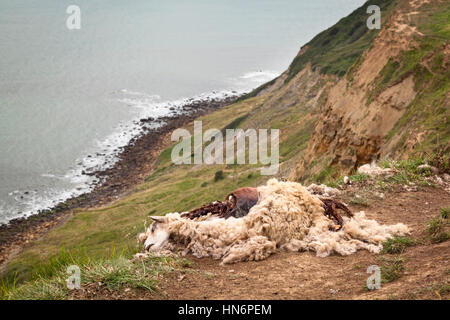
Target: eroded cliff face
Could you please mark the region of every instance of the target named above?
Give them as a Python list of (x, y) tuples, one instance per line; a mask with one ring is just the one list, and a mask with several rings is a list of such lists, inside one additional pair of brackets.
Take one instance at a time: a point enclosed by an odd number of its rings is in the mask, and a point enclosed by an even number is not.
[(283, 84), (286, 77), (286, 73), (283, 74), (269, 86), (259, 93), (258, 105), (248, 114), (245, 122), (240, 125), (241, 128), (246, 129), (251, 128), (280, 129), (280, 165), (279, 176), (283, 178), (287, 178), (298, 163), (307, 146), (319, 118), (323, 110), (324, 100), (328, 96), (330, 88), (334, 86), (338, 80), (337, 76), (321, 74), (318, 70), (313, 70), (309, 64), (287, 83)]
[[(321, 106), (315, 108), (321, 110), (315, 128), (307, 147), (297, 165), (290, 175), (290, 180), (306, 180), (320, 172), (325, 167), (330, 167), (329, 174), (338, 173), (347, 173), (359, 166), (381, 157), (405, 157), (428, 135), (427, 128), (418, 124), (413, 126), (404, 125), (399, 127), (399, 121), (404, 120), (405, 112), (414, 104), (427, 103), (419, 101), (430, 89), (426, 84), (420, 83), (423, 76), (428, 80), (435, 75), (435, 71), (443, 67), (443, 79), (448, 75), (449, 61), (448, 39), (423, 49), (423, 44), (429, 35), (420, 32), (416, 26), (424, 17), (437, 11), (432, 5), (443, 3), (442, 1), (400, 1), (390, 17), (383, 24), (383, 28), (370, 47), (351, 68), (346, 75), (329, 88)], [(417, 52), (418, 58), (414, 55), (416, 65), (409, 71), (405, 66), (410, 56), (404, 53)], [(439, 101), (445, 108), (440, 111), (448, 114), (448, 91), (443, 101)], [(435, 61), (437, 56), (443, 56), (441, 64), (430, 68), (430, 61)], [(444, 86), (448, 85), (448, 80), (439, 83)], [(421, 117), (417, 113), (413, 118)], [(395, 126), (398, 130), (394, 131)]]

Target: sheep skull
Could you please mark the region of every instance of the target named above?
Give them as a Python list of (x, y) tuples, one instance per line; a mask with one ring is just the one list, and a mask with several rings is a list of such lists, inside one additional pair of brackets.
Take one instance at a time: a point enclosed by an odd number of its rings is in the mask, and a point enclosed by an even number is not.
[(153, 221), (153, 223), (147, 230), (144, 236), (140, 236), (139, 239), (144, 242), (144, 247), (146, 251), (158, 251), (164, 248), (169, 241), (170, 234), (168, 228), (167, 218), (159, 216), (149, 216)]

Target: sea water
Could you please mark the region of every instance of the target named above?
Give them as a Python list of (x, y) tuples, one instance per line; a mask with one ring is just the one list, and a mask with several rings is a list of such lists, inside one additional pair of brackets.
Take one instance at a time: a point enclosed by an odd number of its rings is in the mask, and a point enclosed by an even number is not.
[[(207, 99), (211, 96), (219, 97), (228, 92), (246, 92), (274, 78), (287, 68), (301, 46), (321, 31), (329, 27), (361, 5), (364, 0), (304, 0), (216, 0), (135, 0), (131, 1), (109, 0), (1, 0), (0, 5), (0, 223), (35, 213), (40, 209), (48, 208), (70, 197), (90, 190), (95, 179), (82, 173), (87, 168), (106, 168), (114, 163), (117, 153), (140, 130), (134, 123), (139, 118), (164, 116), (188, 98)], [(71, 4), (80, 7), (80, 29), (70, 30), (66, 25), (69, 14), (65, 11)]]

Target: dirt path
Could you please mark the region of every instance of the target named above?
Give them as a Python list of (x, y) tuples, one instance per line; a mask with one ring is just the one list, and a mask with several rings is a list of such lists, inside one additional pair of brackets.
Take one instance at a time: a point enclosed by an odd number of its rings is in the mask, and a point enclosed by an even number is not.
[(257, 262), (246, 262), (223, 266), (217, 261), (210, 259), (199, 259), (188, 257), (193, 263), (193, 268), (171, 273), (161, 280), (158, 293), (151, 294), (144, 291), (126, 289), (120, 292), (97, 291), (94, 287), (91, 293), (76, 297), (86, 299), (450, 299), (450, 241), (432, 245), (428, 240), (424, 240), (425, 232), (428, 222), (439, 214), (440, 208), (450, 206), (450, 194), (443, 189), (426, 188), (416, 192), (388, 193), (384, 199), (376, 202), (376, 206), (367, 207), (351, 206), (352, 211), (366, 210), (367, 216), (380, 222), (390, 224), (400, 222), (407, 224), (412, 230), (411, 238), (423, 242), (407, 249), (402, 255), (405, 260), (404, 265), (405, 269), (398, 279), (381, 285), (381, 290), (369, 291), (364, 287), (369, 276), (366, 272), (368, 265), (381, 265), (381, 258), (394, 258), (398, 255), (375, 255), (363, 250), (346, 257), (335, 255), (324, 258), (317, 257), (311, 252), (294, 253), (280, 252), (273, 255), (266, 260)]
[[(450, 299), (448, 287), (450, 283), (450, 241), (432, 245), (428, 240), (423, 242), (407, 249), (402, 256), (406, 258), (404, 264), (405, 270), (399, 279), (382, 285), (380, 290), (368, 291), (364, 286), (369, 275), (365, 272), (370, 265), (380, 265), (381, 255), (375, 255), (363, 250), (346, 257), (335, 255), (324, 258), (316, 257), (313, 252), (293, 253), (280, 252), (264, 261), (239, 263), (220, 267), (219, 262), (211, 259), (200, 259), (190, 258), (194, 263), (194, 272), (174, 272), (160, 282), (161, 294), (154, 295), (130, 293), (134, 298), (167, 299), (392, 299)], [(428, 222), (439, 214), (440, 208), (450, 206), (450, 194), (442, 189), (426, 188), (420, 191), (393, 193), (387, 194), (384, 200), (377, 201), (377, 206), (366, 208), (351, 206), (352, 211), (365, 210), (367, 215), (382, 223), (391, 223), (403, 222), (412, 228), (411, 237), (415, 240), (423, 239)], [(385, 257), (397, 257), (386, 253)]]

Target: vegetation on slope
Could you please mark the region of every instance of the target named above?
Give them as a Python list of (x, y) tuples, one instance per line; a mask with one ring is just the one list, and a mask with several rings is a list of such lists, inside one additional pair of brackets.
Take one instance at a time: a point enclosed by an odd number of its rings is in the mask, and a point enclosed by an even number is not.
[[(141, 250), (136, 241), (138, 233), (143, 232), (149, 223), (148, 215), (161, 215), (175, 211), (182, 212), (212, 201), (224, 198), (230, 191), (240, 187), (262, 185), (270, 176), (260, 176), (260, 165), (174, 165), (171, 160), (172, 145), (160, 154), (155, 171), (129, 196), (105, 207), (92, 209), (76, 209), (72, 217), (62, 226), (53, 230), (43, 239), (35, 241), (18, 256), (11, 260), (2, 276), (3, 298), (27, 297), (31, 291), (40, 292), (49, 287), (47, 282), (51, 279), (50, 286), (54, 293), (48, 296), (62, 298), (67, 295), (67, 291), (59, 291), (60, 286), (53, 282), (59, 283), (67, 265), (72, 264), (80, 264), (81, 270), (91, 263), (111, 264), (119, 256), (129, 258), (135, 253)], [(280, 129), (280, 160), (282, 164), (294, 159), (297, 153), (304, 148), (314, 126), (314, 121), (309, 117), (304, 126), (299, 126), (299, 107), (295, 104), (286, 109), (275, 112), (270, 108), (261, 108), (273, 96), (269, 95), (245, 100), (223, 108), (216, 112), (199, 118), (203, 123), (203, 129), (216, 128), (248, 128), (269, 121), (268, 126)], [(31, 287), (23, 291), (17, 291), (24, 284)], [(192, 124), (187, 127), (192, 132)], [(66, 255), (74, 258), (65, 259)], [(44, 292), (38, 296), (45, 297)]]
[(322, 32), (305, 45), (305, 51), (294, 59), (288, 70), (289, 75), (286, 82), (291, 79), (310, 62), (313, 68), (318, 68), (322, 73), (329, 74), (333, 74), (341, 77), (345, 75), (347, 71), (370, 45), (372, 41), (378, 34), (379, 30), (368, 30), (366, 23), (368, 16), (366, 10), (369, 5), (379, 5), (383, 16), (395, 1), (387, 0), (371, 0), (348, 16), (342, 19), (334, 26)]
[(416, 97), (409, 105), (401, 118), (387, 136), (388, 141), (397, 135), (401, 136), (395, 148), (400, 154), (407, 138), (414, 132), (426, 132), (424, 139), (416, 148), (418, 153), (429, 152), (434, 152), (443, 146), (445, 154), (450, 152), (450, 112), (448, 96), (450, 89), (450, 71), (449, 62), (444, 55), (445, 48), (449, 45), (450, 37), (449, 28), (450, 4), (448, 3), (442, 7), (428, 5), (423, 9), (425, 13), (418, 22), (418, 30), (423, 33), (425, 37), (417, 37), (418, 46), (402, 53), (397, 57), (391, 58), (381, 71), (374, 84), (374, 89), (368, 94), (368, 103), (383, 90), (400, 82), (408, 76), (413, 75), (415, 84)]
[[(74, 215), (66, 224), (52, 231), (43, 239), (36, 241), (11, 261), (3, 275), (0, 294), (4, 298), (24, 298), (33, 296), (43, 298), (65, 298), (68, 294), (61, 287), (66, 265), (75, 264), (80, 266), (88, 281), (97, 281), (99, 277), (89, 277), (90, 270), (109, 270), (99, 281), (107, 283), (111, 278), (112, 284), (134, 283), (129, 271), (158, 270), (154, 265), (142, 268), (124, 260), (140, 249), (136, 243), (137, 234), (146, 228), (148, 215), (161, 215), (168, 212), (188, 210), (208, 202), (223, 198), (229, 191), (242, 186), (258, 186), (270, 177), (261, 176), (257, 165), (176, 166), (170, 160), (172, 146), (160, 154), (157, 168), (133, 194), (105, 207), (88, 210), (76, 209)], [(417, 48), (405, 53), (397, 59), (390, 60), (381, 73), (374, 90), (381, 90), (394, 84), (407, 74), (414, 74), (417, 86), (420, 92), (393, 130), (391, 137), (400, 132), (407, 132), (410, 126), (421, 124), (437, 133), (426, 138), (424, 144), (433, 145), (437, 139), (448, 142), (449, 132), (449, 115), (444, 103), (450, 77), (448, 68), (442, 68), (443, 58), (439, 51), (448, 39), (448, 9), (432, 13), (433, 25), (425, 20), (420, 27), (421, 32), (433, 35)], [(204, 130), (211, 128), (280, 128), (280, 153), (282, 169), (294, 161), (306, 146), (313, 132), (317, 119), (310, 108), (298, 99), (298, 95), (306, 91), (305, 87), (293, 87), (292, 91), (284, 92), (289, 83), (279, 91), (244, 100), (201, 118)], [(309, 63), (322, 73), (343, 76), (369, 46), (377, 31), (367, 32), (365, 5), (313, 39), (290, 66), (288, 82)], [(414, 171), (423, 160), (413, 162), (397, 162), (388, 164), (395, 166), (400, 171), (388, 182), (379, 182), (382, 189), (387, 183), (424, 182), (424, 177)], [(321, 163), (310, 163), (323, 169), (312, 180), (336, 186), (341, 178), (335, 178), (337, 173), (329, 165), (328, 160)], [(153, 289), (158, 278), (151, 275), (135, 286)], [(437, 239), (442, 239), (441, 219), (433, 224), (430, 233)], [(385, 12), (393, 1), (380, 0), (369, 3), (380, 5)], [(166, 269), (174, 261), (159, 261), (158, 268)], [(351, 177), (352, 181), (362, 181), (368, 177), (357, 174)], [(391, 245), (393, 251), (406, 244), (403, 238), (400, 244)], [(318, 81), (314, 92), (318, 92), (323, 82)], [(114, 266), (108, 269), (100, 267)]]
[(0, 298), (16, 300), (59, 300), (68, 298), (77, 291), (71, 291), (67, 285), (69, 278), (71, 274), (67, 272), (68, 266), (78, 266), (80, 273), (80, 286), (92, 285), (109, 291), (113, 290), (136, 289), (148, 290), (153, 293), (157, 288), (158, 278), (169, 272), (191, 267), (191, 263), (187, 260), (179, 258), (150, 256), (143, 260), (132, 260), (129, 252), (111, 252), (110, 256), (95, 259), (83, 252), (69, 251), (62, 249), (57, 255), (53, 257), (45, 264), (41, 266), (41, 270), (35, 274), (34, 280), (18, 286), (16, 278), (11, 282), (3, 278), (0, 288)]
[[(378, 5), (381, 9), (383, 21), (387, 18), (387, 14), (396, 1), (388, 0), (370, 0), (346, 17), (337, 22), (335, 25), (317, 35), (309, 42), (302, 47), (302, 53), (295, 58), (287, 70), (287, 76), (285, 83), (290, 81), (302, 70), (309, 64), (315, 69), (324, 74), (334, 75), (341, 77), (345, 75), (350, 68), (361, 56), (364, 51), (371, 45), (372, 41), (378, 34), (379, 30), (369, 30), (366, 24), (368, 17), (366, 10), (369, 5)], [(277, 80), (275, 79), (260, 86), (241, 99), (243, 99), (255, 96), (263, 90), (271, 86)]]
[[(117, 258), (116, 253), (124, 257), (129, 258), (140, 249), (136, 241), (138, 233), (143, 232), (148, 224), (148, 215), (162, 215), (169, 212), (189, 210), (199, 205), (223, 198), (232, 190), (244, 186), (257, 186), (266, 178), (261, 176), (257, 166), (251, 165), (213, 165), (195, 166), (185, 165), (177, 166), (170, 161), (170, 146), (159, 157), (157, 170), (147, 178), (145, 183), (136, 188), (135, 193), (103, 208), (75, 210), (74, 216), (62, 226), (53, 230), (43, 239), (36, 241), (10, 262), (0, 280), (0, 290), (5, 298), (19, 297), (19, 293), (12, 294), (25, 282), (31, 281), (37, 285), (43, 284), (42, 279), (52, 279), (62, 272), (68, 264), (84, 265), (101, 261), (108, 263)], [(248, 101), (226, 107), (214, 113), (201, 118), (205, 130), (212, 127), (224, 127), (248, 112), (256, 105), (255, 101)], [(215, 180), (216, 172), (223, 170), (223, 179)], [(60, 253), (64, 247), (64, 254)]]

